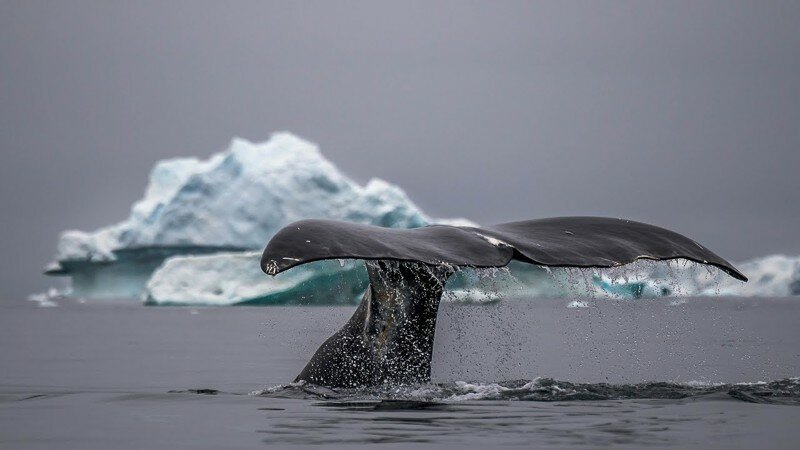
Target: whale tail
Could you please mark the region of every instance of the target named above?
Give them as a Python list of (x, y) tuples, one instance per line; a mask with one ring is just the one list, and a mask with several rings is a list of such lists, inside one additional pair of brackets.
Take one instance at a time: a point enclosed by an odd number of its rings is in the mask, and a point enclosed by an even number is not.
[(295, 381), (306, 381), (331, 387), (347, 387), (418, 383), (428, 381), (431, 373), (431, 360), (438, 309), (446, 281), (453, 271), (447, 267), (422, 264), (380, 260), (367, 262), (366, 266), (370, 281), (370, 285), (355, 313), (343, 328), (323, 343)]
[(437, 225), (414, 229), (394, 229), (327, 220), (303, 220), (284, 227), (268, 243), (261, 259), (262, 270), (271, 276), (299, 265), (323, 259), (364, 259), (371, 283), (356, 311), (347, 324), (320, 347), (296, 379), (332, 387), (372, 386), (382, 384), (413, 383), (429, 381), (437, 313), (445, 283), (456, 266), (483, 267), (502, 267), (515, 260), (538, 265), (560, 267), (615, 267), (631, 263), (639, 259), (666, 260), (682, 258), (717, 267), (737, 279), (747, 281), (746, 277), (731, 264), (694, 240), (664, 228), (628, 220), (593, 217), (565, 217), (507, 223), (483, 228)]
[(267, 274), (274, 275), (295, 266), (318, 260), (333, 259), (391, 260), (417, 262), (433, 265), (447, 264), (455, 266), (484, 267), (504, 267), (512, 260), (545, 266), (568, 267), (615, 267), (631, 263), (639, 259), (665, 260), (682, 258), (717, 267), (737, 279), (747, 281), (746, 277), (731, 264), (707, 248), (685, 236), (660, 227), (630, 220), (595, 217), (562, 217), (514, 222), (479, 228), (458, 226), (436, 225), (412, 229), (396, 229), (329, 220), (302, 220), (283, 227), (268, 243), (262, 255), (261, 267)]

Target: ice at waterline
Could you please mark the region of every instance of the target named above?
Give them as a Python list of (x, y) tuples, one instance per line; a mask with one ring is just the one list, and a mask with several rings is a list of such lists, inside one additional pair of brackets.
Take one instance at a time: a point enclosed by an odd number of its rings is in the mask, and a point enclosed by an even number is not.
[(439, 305), (447, 279), (460, 267), (504, 267), (513, 261), (549, 267), (618, 267), (642, 259), (659, 261), (681, 259), (716, 267), (736, 279), (747, 282), (746, 277), (728, 262), (700, 244), (682, 235), (663, 228), (629, 220), (594, 217), (564, 217), (515, 222), (486, 227), (435, 225), (412, 229), (394, 229), (329, 220), (302, 220), (283, 227), (268, 243), (261, 257), (261, 270), (273, 276), (297, 266), (316, 261), (334, 259), (364, 259), (370, 283), (355, 313), (345, 326), (323, 344), (295, 380), (333, 387), (347, 387), (428, 382), (430, 378), (434, 336)]

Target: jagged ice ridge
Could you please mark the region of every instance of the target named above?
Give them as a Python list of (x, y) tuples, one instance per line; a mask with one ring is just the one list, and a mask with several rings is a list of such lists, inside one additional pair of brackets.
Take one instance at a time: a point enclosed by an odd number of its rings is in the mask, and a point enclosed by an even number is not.
[[(157, 163), (152, 171), (144, 197), (133, 205), (130, 216), (122, 222), (90, 232), (72, 230), (62, 233), (57, 248), (56, 261), (48, 266), (47, 273), (54, 275), (69, 275), (72, 279), (72, 295), (84, 297), (140, 297), (152, 273), (168, 258), (231, 251), (260, 250), (276, 231), (291, 222), (307, 218), (327, 218), (381, 226), (411, 228), (435, 222), (420, 210), (399, 187), (375, 178), (363, 186), (348, 178), (323, 156), (316, 145), (289, 133), (276, 133), (266, 142), (257, 144), (241, 139), (234, 139), (227, 150), (204, 160), (189, 158), (171, 159)], [(187, 260), (179, 258), (164, 267), (173, 271)], [(472, 224), (462, 219), (435, 221), (439, 223)], [(232, 257), (231, 267), (241, 267), (238, 257)], [(263, 288), (267, 280), (257, 284)]]

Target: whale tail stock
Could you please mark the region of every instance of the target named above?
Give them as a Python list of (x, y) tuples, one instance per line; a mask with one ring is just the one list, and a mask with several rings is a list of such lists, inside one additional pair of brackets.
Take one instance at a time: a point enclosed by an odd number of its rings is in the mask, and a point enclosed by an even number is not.
[(344, 327), (322, 344), (295, 381), (302, 380), (331, 387), (372, 386), (382, 384), (404, 384), (424, 382), (430, 380), (432, 355), (438, 308), (447, 278), (453, 273), (452, 269), (441, 266), (380, 260), (366, 262), (370, 284), (354, 314)]
[(430, 380), (430, 367), (438, 308), (446, 281), (456, 266), (483, 267), (502, 267), (515, 260), (538, 265), (560, 267), (616, 267), (642, 259), (665, 260), (682, 258), (717, 267), (737, 279), (747, 281), (746, 277), (728, 262), (697, 242), (667, 229), (629, 220), (594, 217), (565, 217), (514, 222), (481, 228), (437, 225), (413, 229), (394, 229), (327, 220), (302, 220), (284, 227), (268, 243), (261, 259), (262, 270), (269, 275), (275, 275), (298, 265), (325, 259), (364, 259), (371, 284), (352, 317), (344, 327), (323, 343), (296, 379), (332, 387), (344, 387), (423, 382)]

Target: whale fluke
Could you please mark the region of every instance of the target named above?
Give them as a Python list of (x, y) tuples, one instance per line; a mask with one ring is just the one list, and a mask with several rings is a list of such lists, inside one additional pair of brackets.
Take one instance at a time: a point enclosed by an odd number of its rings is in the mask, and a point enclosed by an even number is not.
[(638, 259), (664, 260), (681, 258), (718, 267), (733, 277), (743, 281), (748, 279), (727, 261), (688, 237), (660, 227), (630, 220), (598, 217), (561, 217), (513, 222), (480, 228), (459, 226), (435, 225), (412, 229), (396, 229), (329, 220), (301, 220), (284, 227), (269, 242), (262, 256), (261, 263), (262, 271), (274, 275), (295, 266), (323, 259), (352, 259), (409, 261), (435, 265), (444, 264), (475, 267), (503, 267), (513, 259), (537, 265), (563, 267), (614, 267), (634, 262)]
[(560, 267), (615, 267), (631, 263), (639, 259), (665, 260), (682, 258), (717, 267), (739, 280), (747, 281), (746, 277), (728, 262), (697, 242), (670, 230), (630, 220), (593, 217), (561, 217), (508, 223), (485, 227), (435, 225), (413, 229), (393, 229), (328, 220), (302, 220), (284, 227), (267, 244), (261, 259), (261, 270), (272, 276), (299, 265), (325, 259), (365, 259), (370, 285), (356, 311), (347, 324), (320, 347), (295, 381), (306, 381), (331, 387), (373, 386), (380, 384), (417, 383), (430, 380), (430, 367), (438, 308), (446, 281), (456, 266), (481, 267), (502, 267), (515, 260), (538, 265)]

